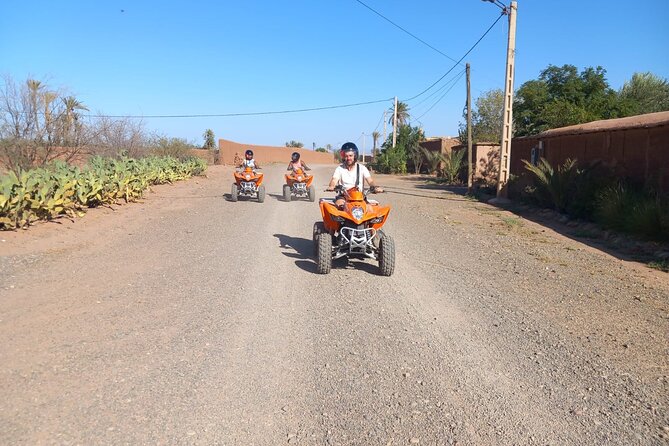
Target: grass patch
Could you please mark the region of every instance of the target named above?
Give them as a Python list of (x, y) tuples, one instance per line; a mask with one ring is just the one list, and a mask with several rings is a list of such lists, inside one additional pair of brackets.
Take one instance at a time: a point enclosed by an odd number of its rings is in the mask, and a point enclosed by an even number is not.
[(653, 261), (648, 264), (649, 267), (655, 269), (665, 272), (669, 272), (669, 261), (665, 260), (661, 260), (663, 261)]
[(522, 227), (523, 223), (522, 222), (519, 218), (515, 217), (500, 217), (502, 221), (508, 228), (521, 227)]

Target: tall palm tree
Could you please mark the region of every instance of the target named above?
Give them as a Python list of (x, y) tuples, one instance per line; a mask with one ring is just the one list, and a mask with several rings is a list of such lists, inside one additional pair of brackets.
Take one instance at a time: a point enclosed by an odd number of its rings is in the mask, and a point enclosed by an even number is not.
[(378, 131), (373, 131), (372, 134), (373, 142), (373, 146), (372, 157), (375, 157), (376, 155), (377, 142), (381, 135), (380, 134)]
[[(406, 103), (399, 101), (397, 103), (397, 124), (398, 128), (408, 123), (410, 115), (409, 112), (410, 108)], [(389, 110), (390, 113), (389, 124), (393, 125), (394, 117), (394, 109), (391, 107)]]
[(88, 111), (87, 107), (73, 96), (69, 96), (62, 99), (65, 107), (64, 137), (67, 144), (69, 140), (70, 134), (74, 127), (74, 123), (78, 120), (78, 116), (77, 111), (80, 110)]
[(40, 129), (38, 115), (38, 111), (40, 100), (40, 90), (44, 87), (40, 81), (32, 79), (28, 79), (26, 82), (28, 89), (29, 102), (30, 102), (29, 118), (34, 126), (36, 132), (39, 133)]

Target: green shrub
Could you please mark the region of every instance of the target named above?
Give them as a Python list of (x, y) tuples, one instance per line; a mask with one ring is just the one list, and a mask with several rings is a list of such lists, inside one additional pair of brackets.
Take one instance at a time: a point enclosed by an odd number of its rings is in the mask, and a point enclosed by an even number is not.
[(597, 195), (594, 213), (595, 220), (604, 227), (635, 234), (658, 240), (669, 240), (669, 207), (666, 202), (663, 202), (659, 195), (646, 192), (639, 188), (633, 188), (621, 182), (605, 188)]

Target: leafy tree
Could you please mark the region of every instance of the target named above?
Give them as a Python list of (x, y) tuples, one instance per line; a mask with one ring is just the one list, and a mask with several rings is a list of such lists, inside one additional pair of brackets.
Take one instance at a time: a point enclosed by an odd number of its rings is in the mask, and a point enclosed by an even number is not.
[[(495, 142), (499, 144), (502, 130), (504, 92), (499, 89), (494, 89), (484, 93), (476, 99), (472, 113), (472, 143), (485, 142)], [(459, 130), (459, 138), (465, 145), (467, 142), (467, 128), (466, 117), (467, 113), (466, 108), (463, 112), (464, 123), (460, 123)]]
[(320, 147), (318, 148), (316, 148), (315, 151), (318, 152), (324, 153), (328, 153), (328, 150), (326, 148)]
[(285, 147), (302, 148), (304, 144), (298, 141), (292, 140), (290, 141), (285, 143)]
[(624, 112), (626, 116), (664, 111), (669, 110), (669, 82), (649, 72), (643, 73), (634, 73), (631, 79), (625, 83), (619, 93), (620, 98)]
[(602, 67), (586, 68), (580, 74), (574, 65), (564, 65), (560, 67), (550, 65), (540, 73), (539, 79), (526, 82), (518, 89), (514, 103), (514, 128), (516, 136), (531, 135), (548, 129), (583, 123), (601, 119), (609, 119), (621, 116), (620, 104), (616, 92), (610, 88), (605, 77), (606, 71)]
[(381, 153), (376, 157), (373, 165), (376, 170), (382, 173), (407, 173), (407, 161), (410, 155), (418, 144), (424, 138), (422, 130), (418, 127), (413, 127), (408, 125), (404, 125), (398, 128), (396, 147), (392, 148), (392, 135), (389, 135), (382, 147)]
[(204, 139), (204, 149), (211, 150), (216, 150), (215, 136), (214, 132), (210, 129), (206, 129), (203, 135)]
[(191, 157), (190, 150), (196, 148), (194, 144), (189, 143), (187, 139), (161, 136), (157, 136), (151, 141), (149, 143), (150, 150), (153, 155), (161, 157), (169, 156), (183, 160)]

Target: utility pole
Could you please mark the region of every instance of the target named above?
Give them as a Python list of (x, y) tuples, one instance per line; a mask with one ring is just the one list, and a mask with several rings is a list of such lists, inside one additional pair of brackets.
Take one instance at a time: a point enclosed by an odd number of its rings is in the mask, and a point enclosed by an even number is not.
[(503, 9), (504, 13), (508, 15), (509, 25), (508, 36), (504, 99), (503, 112), (503, 121), (500, 154), (500, 161), (497, 191), (497, 198), (508, 198), (508, 184), (510, 169), (512, 126), (513, 88), (514, 84), (516, 20), (517, 5), (517, 1), (511, 1), (510, 6)]
[(397, 96), (395, 96), (394, 99), (394, 106), (393, 127), (393, 143), (392, 147), (394, 148), (396, 147), (397, 131), (397, 111), (398, 103)]
[(383, 131), (383, 143), (381, 144), (385, 143), (387, 137), (386, 126), (387, 122), (386, 120), (387, 112), (388, 111), (384, 110), (383, 117), (384, 126)]
[(467, 136), (468, 144), (467, 142), (468, 152), (468, 193), (472, 194), (473, 180), (473, 167), (472, 162), (473, 158), (472, 147), (472, 138), (471, 105), (470, 73), (470, 64), (466, 62), (466, 77), (467, 99)]
[(366, 139), (364, 131), (362, 134), (363, 138), (363, 144), (362, 157), (362, 161), (361, 161), (364, 165), (365, 159), (365, 151)]

